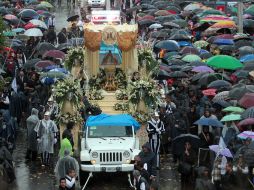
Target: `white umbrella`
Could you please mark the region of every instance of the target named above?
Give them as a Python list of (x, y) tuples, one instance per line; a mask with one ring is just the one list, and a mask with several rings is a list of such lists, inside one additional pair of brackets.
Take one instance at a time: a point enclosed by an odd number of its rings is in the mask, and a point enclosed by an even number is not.
[(26, 30), (24, 34), (24, 35), (32, 37), (42, 37), (43, 35), (42, 31), (40, 29), (36, 28), (33, 28)]
[(45, 22), (42, 21), (37, 19), (33, 19), (28, 22), (32, 23), (34, 25), (39, 26), (39, 27), (44, 29), (48, 29), (48, 28), (45, 23)]
[(164, 27), (160, 24), (156, 23), (151, 25), (150, 24), (149, 29), (158, 29)]

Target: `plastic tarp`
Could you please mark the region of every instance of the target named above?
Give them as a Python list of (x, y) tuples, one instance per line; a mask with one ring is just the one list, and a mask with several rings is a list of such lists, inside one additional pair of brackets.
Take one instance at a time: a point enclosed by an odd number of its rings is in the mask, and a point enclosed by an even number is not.
[(93, 126), (106, 126), (104, 127), (111, 126), (134, 126), (134, 129), (137, 130), (140, 128), (140, 125), (131, 115), (127, 114), (109, 115), (105, 114), (101, 114), (96, 116), (91, 116), (87, 119), (86, 124), (86, 126), (90, 127)]

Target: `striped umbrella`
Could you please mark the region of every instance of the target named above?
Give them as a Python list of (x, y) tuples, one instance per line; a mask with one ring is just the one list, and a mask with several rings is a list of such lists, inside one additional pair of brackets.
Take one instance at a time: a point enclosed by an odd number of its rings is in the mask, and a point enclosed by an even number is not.
[(244, 120), (245, 119), (250, 118), (254, 118), (254, 107), (251, 107), (247, 109), (241, 114), (241, 116)]

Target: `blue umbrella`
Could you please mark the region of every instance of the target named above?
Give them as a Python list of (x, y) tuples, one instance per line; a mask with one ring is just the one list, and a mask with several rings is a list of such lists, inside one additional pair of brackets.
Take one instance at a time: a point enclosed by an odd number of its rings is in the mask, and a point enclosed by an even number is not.
[(43, 77), (41, 80), (42, 83), (46, 85), (51, 85), (55, 83), (57, 79), (48, 77)]
[(49, 71), (53, 69), (59, 68), (59, 66), (57, 65), (51, 65), (44, 68), (45, 71)]
[(16, 28), (11, 30), (16, 33), (20, 33), (25, 32), (25, 29), (23, 28)]
[(210, 118), (202, 118), (200, 119), (193, 123), (197, 125), (207, 126), (222, 127), (223, 127), (223, 125), (219, 120)]
[(247, 62), (254, 61), (254, 54), (249, 54), (245, 55), (241, 57), (240, 58), (239, 60), (244, 63), (245, 62)]
[(192, 46), (192, 44), (190, 42), (186, 41), (180, 41), (179, 40), (178, 45), (182, 47), (188, 46)]
[(155, 44), (154, 48), (157, 49), (164, 49), (168, 51), (178, 51), (180, 48), (176, 41), (172, 40), (162, 40), (164, 41), (159, 41), (159, 42)]
[(48, 72), (59, 72), (67, 74), (70, 73), (64, 68), (55, 68), (53, 69), (52, 69)]
[(201, 48), (199, 52), (200, 54), (201, 55), (207, 53), (209, 53), (209, 51), (202, 49)]
[(219, 38), (215, 40), (214, 40), (213, 44), (222, 45), (234, 45), (234, 41), (231, 39), (225, 39)]

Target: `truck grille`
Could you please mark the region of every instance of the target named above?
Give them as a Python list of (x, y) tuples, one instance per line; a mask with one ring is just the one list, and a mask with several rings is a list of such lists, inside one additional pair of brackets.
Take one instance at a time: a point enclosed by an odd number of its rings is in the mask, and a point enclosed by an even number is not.
[(108, 152), (106, 153), (100, 153), (100, 162), (122, 162), (122, 152)]

